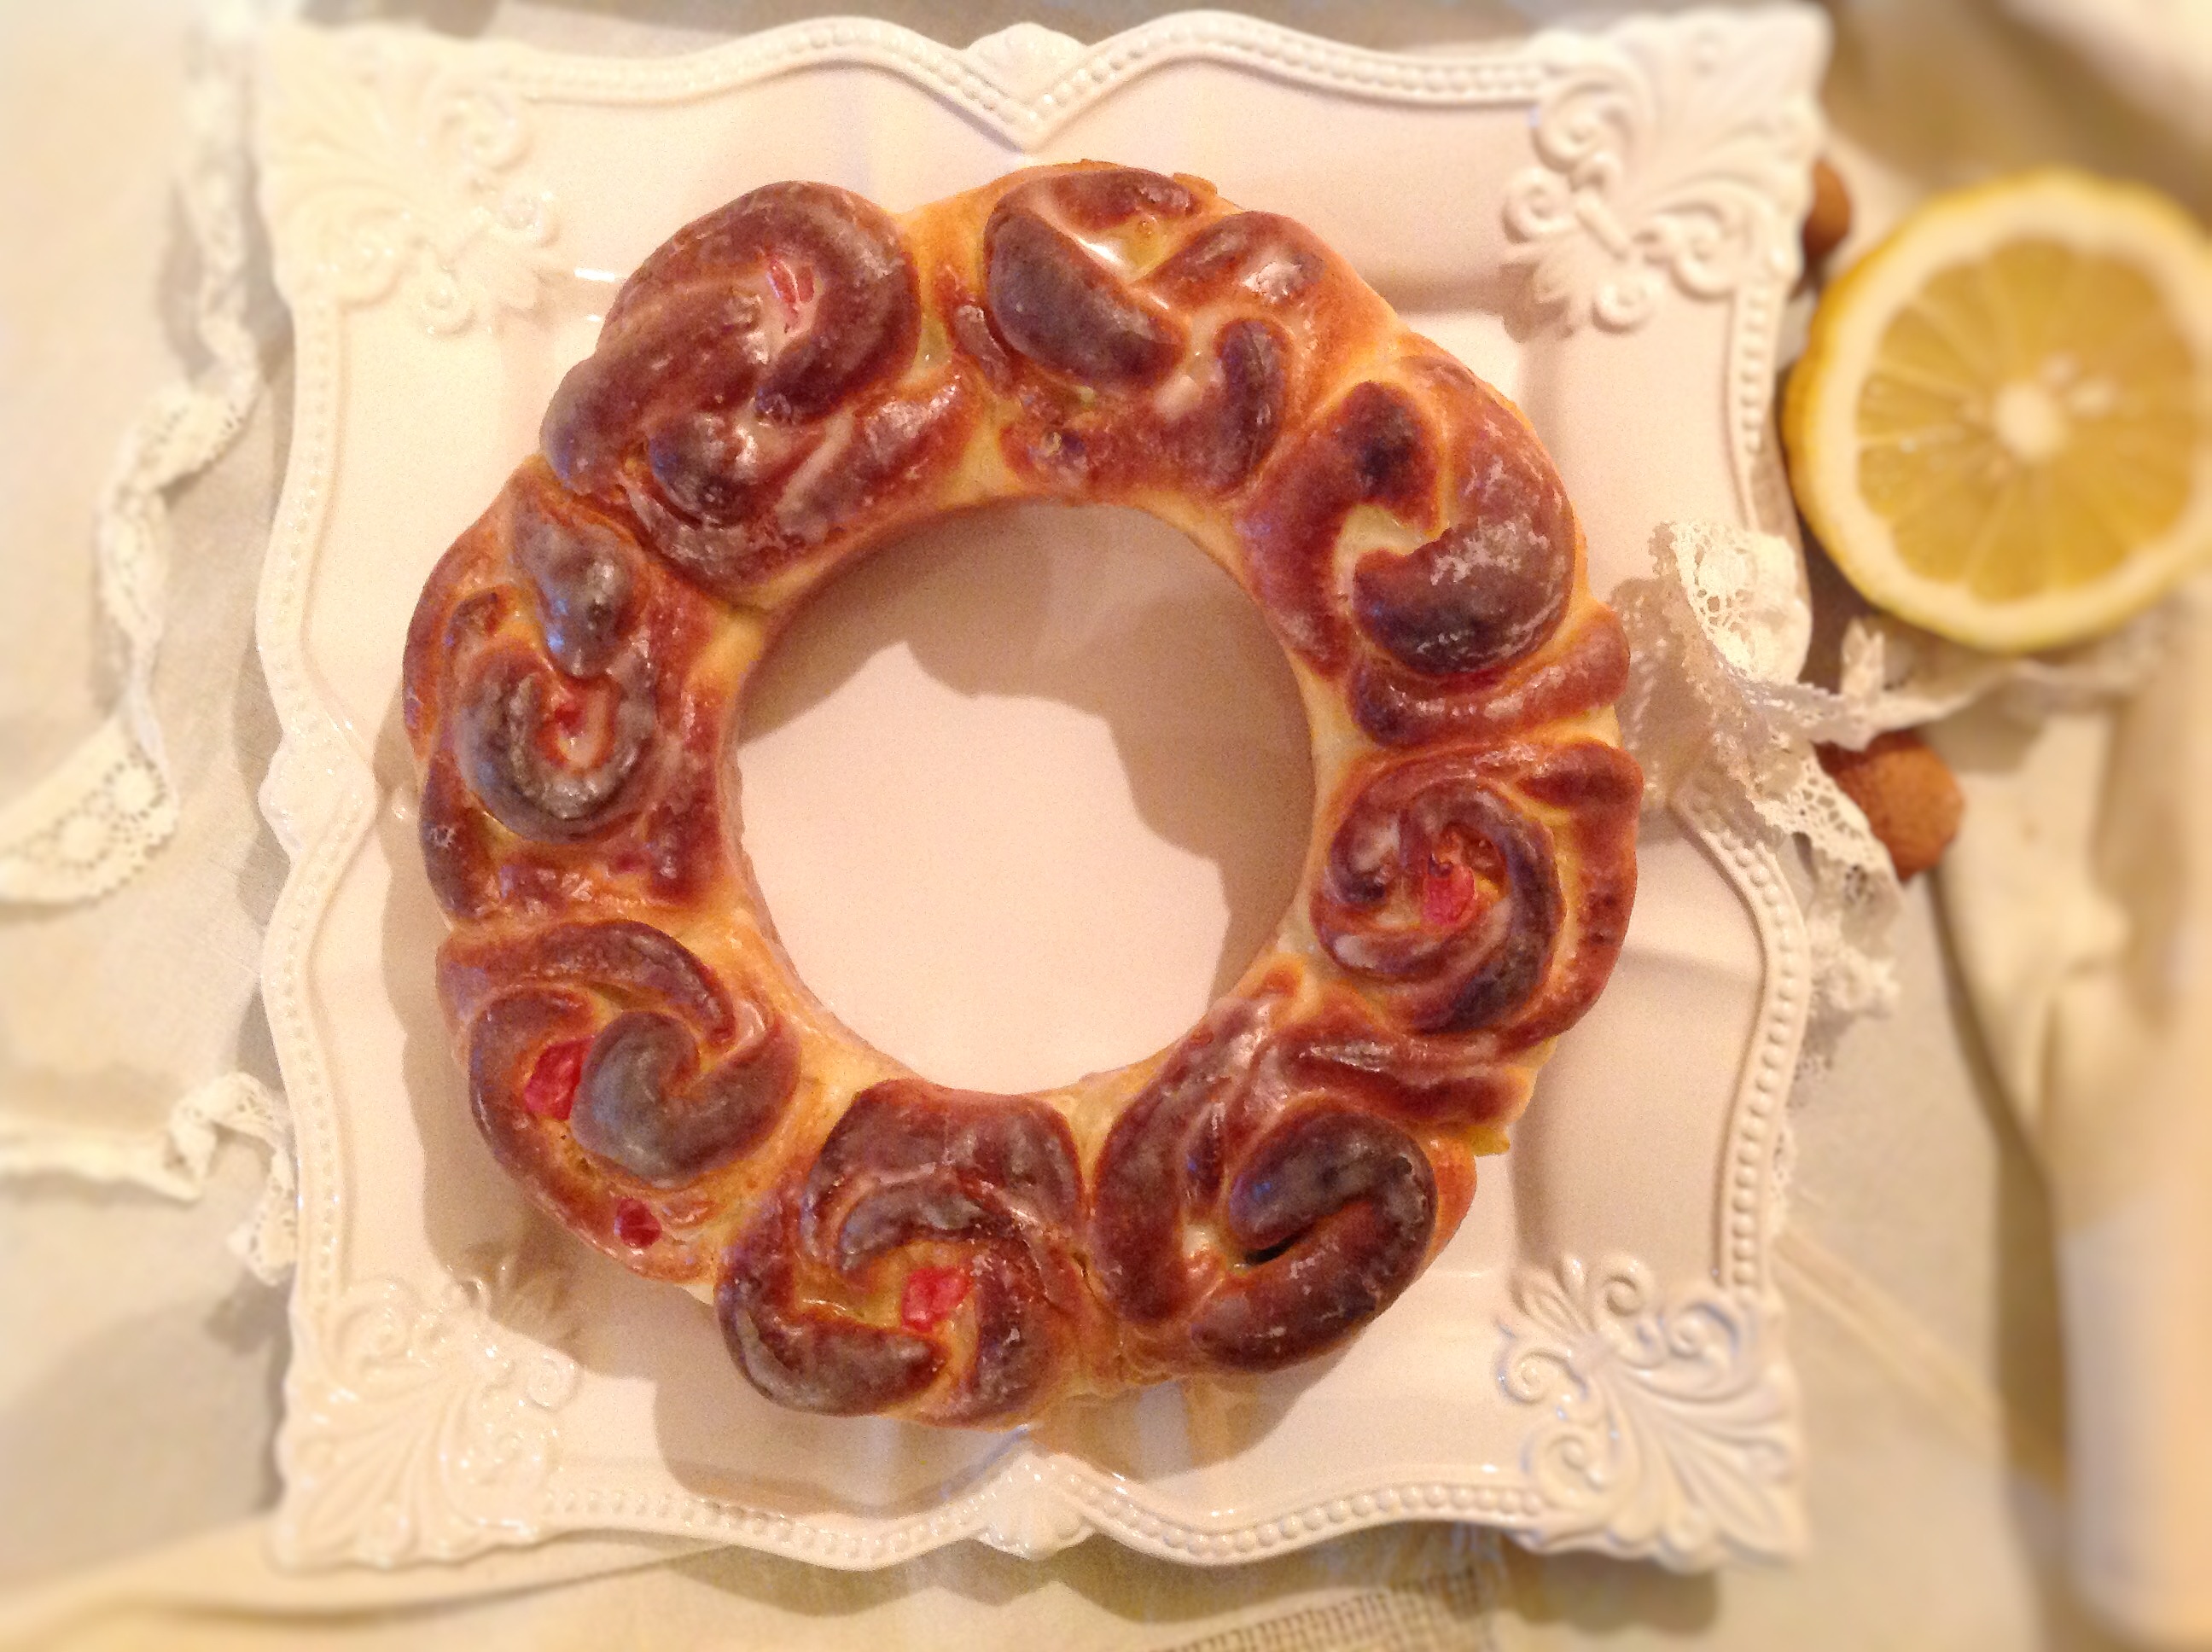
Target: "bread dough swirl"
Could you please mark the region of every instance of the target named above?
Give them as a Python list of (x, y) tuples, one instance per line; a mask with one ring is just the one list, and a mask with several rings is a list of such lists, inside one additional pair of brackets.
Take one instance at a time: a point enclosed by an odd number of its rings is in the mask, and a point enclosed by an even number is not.
[[(1477, 1155), (1500, 1150), (1552, 1043), (1595, 998), (1620, 948), (1633, 894), (1640, 776), (1613, 737), (1627, 655), (1619, 624), (1588, 590), (1582, 534), (1554, 469), (1518, 410), (1392, 312), (1310, 232), (1284, 217), (1234, 208), (1202, 180), (1086, 162), (1022, 172), (896, 219), (846, 191), (801, 182), (762, 187), (677, 232), (620, 288), (593, 353), (561, 383), (533, 455), (429, 576), (408, 636), (404, 710), (422, 775), (420, 837), (430, 884), (454, 926), (439, 956), (440, 993), (477, 1120), (498, 1159), (544, 1210), (629, 1267), (711, 1299), (738, 1367), (769, 1399), (800, 1409), (1004, 1427), (1062, 1400), (1199, 1371), (1273, 1370), (1338, 1345), (1418, 1278), (1469, 1206)], [(928, 1084), (852, 1036), (794, 977), (740, 853), (731, 738), (748, 673), (812, 587), (905, 528), (949, 512), (1016, 498), (1128, 504), (1178, 525), (1251, 594), (1292, 662), (1311, 732), (1317, 817), (1297, 898), (1237, 987), (1169, 1049), (1127, 1067), (1028, 1096), (977, 1095)]]

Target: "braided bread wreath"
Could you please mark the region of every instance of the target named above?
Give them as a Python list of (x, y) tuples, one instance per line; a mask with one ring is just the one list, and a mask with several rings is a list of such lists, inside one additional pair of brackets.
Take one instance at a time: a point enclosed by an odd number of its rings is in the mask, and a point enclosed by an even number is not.
[[(1394, 313), (1310, 233), (1281, 216), (1237, 210), (1200, 179), (1090, 163), (1026, 170), (896, 220), (853, 193), (808, 182), (763, 186), (677, 232), (619, 289), (593, 353), (559, 386), (533, 455), (429, 577), (406, 644), (404, 713), (422, 778), (419, 834), (431, 885), (455, 926), (440, 953), (440, 991), (478, 1126), (501, 1163), (550, 1213), (633, 1271), (710, 1296), (737, 1366), (769, 1400), (806, 1411), (1006, 1426), (1066, 1398), (1200, 1371), (1273, 1370), (1331, 1349), (1396, 1298), (1452, 1233), (1473, 1198), (1475, 1155), (1500, 1151), (1552, 1042), (1592, 1003), (1619, 953), (1632, 898), (1639, 773), (1613, 740), (1627, 653), (1619, 623), (1587, 589), (1581, 531), (1550, 461), (1517, 410)], [(937, 1087), (854, 1038), (793, 977), (738, 846), (731, 738), (746, 678), (805, 593), (863, 551), (940, 513), (1021, 497), (1134, 505), (1184, 530), (1253, 595), (1293, 662), (1312, 732), (1317, 818), (1297, 900), (1237, 987), (1164, 1054), (1048, 1092), (1001, 1096)]]

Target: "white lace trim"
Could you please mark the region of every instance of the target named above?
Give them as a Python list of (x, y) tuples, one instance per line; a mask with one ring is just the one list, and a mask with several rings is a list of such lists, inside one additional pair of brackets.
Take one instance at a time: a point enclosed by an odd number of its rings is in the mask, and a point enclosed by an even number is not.
[(246, 115), (254, 14), (240, 6), (210, 10), (185, 94), (190, 149), (177, 180), (179, 202), (200, 260), (196, 323), (213, 367), (200, 382), (184, 378), (152, 395), (125, 435), (96, 507), (94, 547), (100, 607), (122, 643), (123, 685), (118, 708), (54, 769), (0, 811), (0, 898), (21, 903), (60, 904), (93, 899), (125, 883), (174, 832), (178, 805), (152, 701), (152, 675), (162, 632), (167, 560), (166, 490), (204, 468), (233, 441), (263, 388), (259, 361), (246, 319), (247, 191)]
[(1844, 1028), (1863, 1015), (1887, 1013), (1897, 993), (1891, 932), (1902, 896), (1890, 859), (1860, 811), (1818, 764), (1816, 743), (1861, 749), (1882, 732), (1924, 725), (1996, 694), (2025, 716), (2131, 690), (2155, 662), (2164, 619), (2156, 612), (2105, 641), (2066, 653), (2019, 659), (1979, 654), (1884, 616), (1855, 617), (1844, 635), (1838, 691), (1798, 681), (1811, 629), (1795, 548), (1777, 537), (1711, 521), (1663, 524), (1653, 537), (1654, 578), (1624, 582), (1613, 598), (1630, 635), (1634, 665), (1620, 710), (1626, 741), (1645, 768), (1649, 799), (1666, 805), (1694, 786), (1745, 831), (1777, 849), (1805, 911), (1813, 957), (1812, 1003), (1805, 1047), (1808, 1065), (1824, 1065)]
[[(178, 197), (200, 261), (195, 321), (212, 366), (199, 380), (181, 379), (151, 396), (125, 435), (97, 506), (94, 546), (99, 603), (123, 645), (120, 703), (98, 729), (26, 793), (0, 809), (0, 900), (51, 906), (91, 900), (112, 891), (138, 872), (175, 831), (179, 805), (152, 701), (153, 674), (163, 627), (168, 560), (167, 490), (210, 465), (234, 440), (264, 387), (258, 355), (246, 320), (246, 280), (251, 222), (249, 113), (253, 63), (264, 22), (296, 9), (293, 0), (212, 0), (200, 17), (185, 91), (188, 148), (177, 177)], [(282, 1096), (244, 1072), (229, 1072), (200, 1085), (178, 1101), (161, 1130), (147, 1133), (0, 1118), (0, 1177), (59, 1174), (100, 1183), (128, 1183), (185, 1202), (203, 1195), (221, 1130), (249, 1136), (270, 1150), (268, 1173), (257, 1207), (229, 1245), (257, 1277), (273, 1284), (290, 1267), (296, 1248), (296, 1181), (288, 1112)]]
[(134, 1186), (186, 1203), (204, 1195), (222, 1130), (248, 1137), (270, 1149), (268, 1175), (253, 1212), (228, 1240), (229, 1248), (259, 1279), (274, 1284), (291, 1267), (296, 1251), (296, 1187), (289, 1112), (282, 1097), (247, 1073), (233, 1072), (202, 1084), (179, 1101), (161, 1130), (143, 1132), (51, 1126), (0, 1117), (0, 1178), (60, 1174), (101, 1184)]

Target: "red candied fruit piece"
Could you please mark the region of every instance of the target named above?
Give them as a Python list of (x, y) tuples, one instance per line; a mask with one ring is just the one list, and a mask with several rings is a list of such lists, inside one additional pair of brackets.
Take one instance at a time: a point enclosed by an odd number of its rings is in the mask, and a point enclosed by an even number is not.
[(523, 1086), (521, 1100), (524, 1109), (534, 1116), (562, 1121), (569, 1116), (591, 1040), (581, 1039), (550, 1045), (540, 1054)]
[(921, 1266), (909, 1272), (901, 1292), (900, 1321), (908, 1331), (921, 1333), (933, 1329), (963, 1302), (970, 1291), (970, 1279), (965, 1270), (951, 1266)]
[(541, 756), (555, 763), (566, 763), (589, 720), (590, 706), (581, 694), (556, 689), (552, 702), (547, 707), (539, 725), (531, 738)]
[(795, 270), (781, 258), (772, 257), (766, 260), (765, 270), (771, 287), (785, 313), (787, 325), (797, 325), (803, 304), (813, 296), (814, 282), (811, 269), (803, 265)]
[(1464, 918), (1474, 902), (1476, 882), (1474, 872), (1464, 863), (1431, 856), (1421, 889), (1421, 916), (1424, 926), (1433, 928), (1449, 928)]
[(617, 1202), (613, 1224), (616, 1237), (632, 1249), (647, 1249), (660, 1238), (662, 1232), (660, 1222), (650, 1207), (635, 1199), (623, 1199)]

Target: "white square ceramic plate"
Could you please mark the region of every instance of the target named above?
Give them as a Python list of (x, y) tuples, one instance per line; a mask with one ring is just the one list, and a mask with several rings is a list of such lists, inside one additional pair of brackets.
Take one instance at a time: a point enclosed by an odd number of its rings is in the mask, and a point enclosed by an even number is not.
[[(1774, 338), (1796, 257), (1826, 35), (1817, 14), (1691, 14), (1419, 58), (1359, 52), (1220, 13), (1168, 18), (1090, 47), (1026, 25), (956, 51), (872, 21), (806, 23), (672, 59), (592, 60), (391, 31), (280, 33), (265, 60), (263, 191), (298, 341), (297, 430), (259, 612), (262, 648), (286, 732), (264, 804), (295, 863), (268, 942), (266, 993), (299, 1128), (304, 1246), (295, 1294), (279, 1548), (294, 1563), (436, 1559), (586, 1527), (680, 1532), (861, 1568), (968, 1536), (1036, 1555), (1097, 1531), (1162, 1555), (1218, 1563), (1399, 1518), (1479, 1519), (1539, 1546), (1586, 1545), (1689, 1567), (1790, 1550), (1798, 1535), (1797, 1430), (1768, 1269), (1772, 1151), (1805, 1009), (1802, 926), (1774, 865), (1708, 821), (1647, 813), (1635, 923), (1609, 991), (1564, 1043), (1461, 1233), (1425, 1277), (1341, 1356), (1273, 1379), (1159, 1388), (999, 1436), (781, 1413), (745, 1388), (699, 1303), (634, 1278), (538, 1223), (475, 1138), (431, 993), (440, 919), (419, 868), (397, 696), (403, 630), (424, 574), (526, 452), (559, 373), (587, 349), (612, 282), (681, 222), (761, 182), (797, 175), (845, 184), (899, 211), (1030, 161), (1099, 156), (1210, 177), (1230, 198), (1312, 225), (1410, 319), (1521, 402), (1556, 455), (1587, 527), (1599, 588), (1644, 572), (1656, 524), (1713, 517), (1787, 532), (1768, 433)], [(749, 843), (803, 971), (866, 1032), (934, 1078), (1025, 1084), (1134, 1057), (1193, 1022), (1266, 886), (1278, 817), (1239, 797), (1296, 795), (1299, 731), (1258, 632), (1202, 557), (1115, 513), (1031, 513), (939, 531), (838, 588), (744, 751)], [(910, 742), (903, 829), (828, 840), (813, 826)], [(911, 839), (943, 873), (855, 903), (843, 874)], [(1148, 964), (1054, 999), (1099, 927), (1142, 941)], [(904, 901), (919, 888), (1004, 876), (990, 900)], [(976, 753), (996, 813), (968, 802), (951, 753)], [(1023, 849), (1093, 822), (1073, 865)], [(1200, 786), (1211, 738), (1253, 783)], [(962, 841), (981, 816), (1014, 848)], [(938, 991), (970, 969), (989, 990)]]

